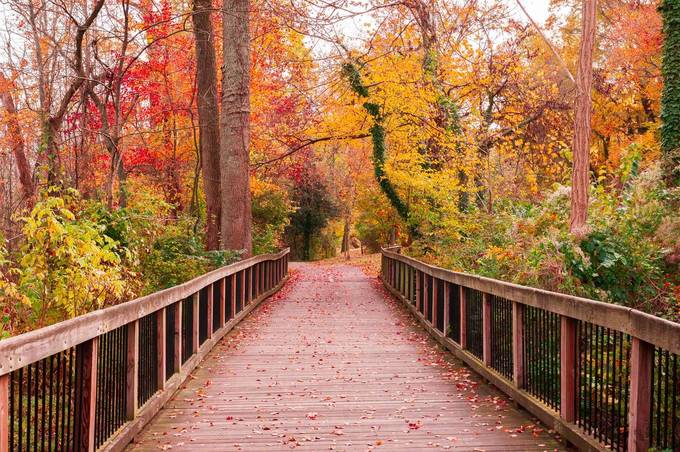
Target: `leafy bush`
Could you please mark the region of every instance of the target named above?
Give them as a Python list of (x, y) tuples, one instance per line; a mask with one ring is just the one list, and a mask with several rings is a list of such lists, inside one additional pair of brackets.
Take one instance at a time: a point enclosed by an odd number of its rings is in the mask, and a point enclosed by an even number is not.
[(203, 243), (200, 237), (176, 231), (170, 231), (153, 242), (151, 251), (142, 259), (141, 266), (143, 273), (144, 284), (143, 293), (147, 294), (180, 284), (216, 268), (238, 261), (241, 255), (234, 251), (205, 251)]
[(294, 211), (289, 200), (286, 192), (278, 186), (257, 180), (252, 180), (252, 207), (253, 229), (253, 255), (277, 252), (281, 246), (281, 237), (286, 227), (289, 223), (289, 216)]

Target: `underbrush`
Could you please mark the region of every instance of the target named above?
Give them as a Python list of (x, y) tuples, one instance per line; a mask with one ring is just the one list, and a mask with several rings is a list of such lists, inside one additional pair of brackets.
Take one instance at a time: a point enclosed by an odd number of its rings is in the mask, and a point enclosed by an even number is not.
[(676, 321), (680, 320), (680, 214), (672, 207), (678, 205), (678, 195), (664, 188), (658, 167), (653, 167), (638, 175), (633, 174), (621, 179), (619, 187), (594, 187), (591, 191), (588, 230), (584, 237), (574, 238), (568, 231), (569, 205), (569, 188), (558, 186), (538, 204), (503, 201), (496, 204), (493, 214), (477, 211), (462, 215), (459, 228), (436, 231), (415, 241), (407, 253), (424, 260), (448, 268), (521, 284), (600, 300), (631, 307)]

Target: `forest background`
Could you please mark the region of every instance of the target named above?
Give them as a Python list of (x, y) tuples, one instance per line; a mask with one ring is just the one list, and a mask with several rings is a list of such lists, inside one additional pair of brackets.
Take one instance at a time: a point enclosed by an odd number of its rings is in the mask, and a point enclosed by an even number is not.
[[(233, 1), (220, 5), (204, 1), (2, 0), (4, 23), (0, 53), (0, 337), (10, 336), (174, 285), (246, 255), (265, 253), (290, 245), (295, 258), (309, 260), (332, 256), (359, 244), (368, 254), (391, 242), (403, 245), (407, 254), (448, 268), (629, 306), (675, 320), (680, 319), (680, 232), (678, 164), (680, 94), (677, 87), (678, 61), (668, 57), (679, 48), (680, 7), (674, 1), (600, 0), (593, 15), (592, 106), (585, 161), (587, 203), (580, 208), (584, 223), (574, 229), (575, 110), (585, 30), (583, 0), (527, 1), (529, 19), (515, 0), (351, 1), (271, 0)], [(250, 52), (247, 78), (225, 63), (213, 89), (214, 109), (246, 93), (249, 140), (243, 178), (222, 175), (222, 197), (245, 190), (251, 198), (252, 243), (230, 246), (216, 210), (214, 165), (205, 150), (210, 138), (201, 127), (202, 69), (210, 66), (205, 49), (214, 48), (212, 68), (240, 54), (225, 50), (244, 46), (244, 36)], [(228, 8), (245, 4), (249, 34), (242, 35)], [(202, 38), (206, 26), (213, 30), (212, 43)], [(222, 221), (235, 212), (221, 204)]]

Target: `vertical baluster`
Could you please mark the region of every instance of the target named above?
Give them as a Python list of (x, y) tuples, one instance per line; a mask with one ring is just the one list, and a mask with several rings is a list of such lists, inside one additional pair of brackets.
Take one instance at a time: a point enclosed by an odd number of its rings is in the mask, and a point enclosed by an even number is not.
[(633, 336), (630, 360), (631, 377), (630, 382), (630, 400), (628, 416), (629, 424), (628, 451), (633, 452), (647, 451), (649, 446), (649, 428), (651, 417), (652, 381), (651, 377), (654, 358), (654, 346)]

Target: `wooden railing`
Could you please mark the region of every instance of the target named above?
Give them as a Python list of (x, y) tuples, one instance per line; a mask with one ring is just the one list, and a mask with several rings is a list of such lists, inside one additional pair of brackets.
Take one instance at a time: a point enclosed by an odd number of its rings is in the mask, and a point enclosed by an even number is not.
[(436, 339), (477, 372), (581, 450), (680, 451), (680, 325), (630, 308), (517, 285), (431, 266), (400, 254), (398, 247), (382, 251), (382, 278), (387, 288), (405, 303)]
[(217, 342), (260, 302), (278, 290), (287, 276), (289, 249), (276, 254), (257, 256), (216, 270), (178, 286), (12, 338), (0, 342), (0, 452), (32, 450), (41, 451), (74, 451), (121, 450), (159, 410)]

